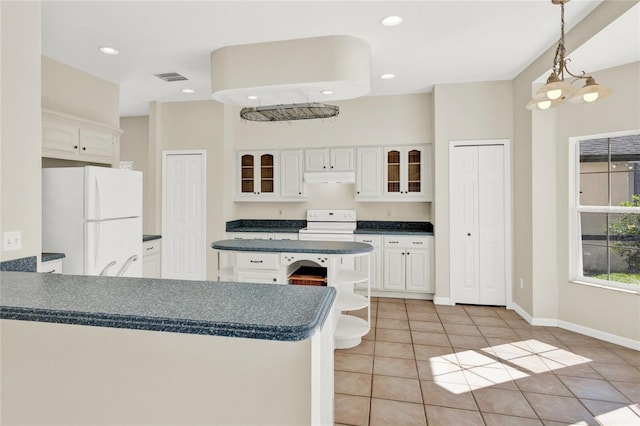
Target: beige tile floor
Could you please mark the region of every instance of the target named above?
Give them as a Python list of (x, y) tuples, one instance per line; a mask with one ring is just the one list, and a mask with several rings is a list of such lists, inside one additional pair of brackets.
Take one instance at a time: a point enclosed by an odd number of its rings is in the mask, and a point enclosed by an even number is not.
[[(502, 308), (469, 306), (436, 306), (432, 302), (405, 299), (371, 298), (372, 329), (359, 346), (351, 349), (335, 351), (335, 424), (340, 425), (561, 425), (640, 425), (640, 352), (558, 328), (531, 326), (514, 312)], [(366, 310), (351, 313), (366, 317)]]

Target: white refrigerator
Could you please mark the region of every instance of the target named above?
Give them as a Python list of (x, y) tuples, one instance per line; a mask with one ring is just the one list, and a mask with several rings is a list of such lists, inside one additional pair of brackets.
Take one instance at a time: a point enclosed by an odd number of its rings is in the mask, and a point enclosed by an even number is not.
[(64, 273), (80, 275), (94, 275), (142, 277), (142, 172), (102, 167), (89, 166), (66, 168), (42, 168), (42, 252), (64, 252), (63, 269)]

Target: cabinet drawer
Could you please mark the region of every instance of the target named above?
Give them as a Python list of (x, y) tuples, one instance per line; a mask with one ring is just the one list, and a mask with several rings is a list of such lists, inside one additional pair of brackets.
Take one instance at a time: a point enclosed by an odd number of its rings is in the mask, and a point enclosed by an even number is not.
[(156, 254), (160, 252), (160, 242), (158, 241), (148, 241), (143, 243), (143, 256), (151, 255)]
[(270, 269), (277, 270), (279, 265), (279, 257), (277, 253), (237, 253), (236, 255), (237, 267), (247, 269)]
[(382, 245), (382, 237), (378, 235), (355, 235), (355, 241), (358, 242), (367, 243), (373, 246), (374, 247), (381, 247)]
[(397, 247), (408, 248), (422, 248), (426, 249), (428, 244), (428, 237), (414, 237), (400, 236), (396, 237), (388, 236), (384, 236), (384, 247), (389, 248)]

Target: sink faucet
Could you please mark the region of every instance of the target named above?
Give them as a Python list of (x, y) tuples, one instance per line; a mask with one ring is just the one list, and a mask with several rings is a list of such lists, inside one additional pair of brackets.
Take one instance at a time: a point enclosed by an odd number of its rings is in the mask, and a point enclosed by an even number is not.
[(100, 273), (99, 275), (102, 276), (106, 276), (107, 274), (108, 269), (115, 265), (116, 263), (116, 261), (114, 260), (107, 264)]
[(138, 256), (137, 255), (133, 255), (128, 258), (120, 269), (116, 274), (117, 278), (123, 275), (126, 270), (127, 270), (131, 263), (138, 260)]

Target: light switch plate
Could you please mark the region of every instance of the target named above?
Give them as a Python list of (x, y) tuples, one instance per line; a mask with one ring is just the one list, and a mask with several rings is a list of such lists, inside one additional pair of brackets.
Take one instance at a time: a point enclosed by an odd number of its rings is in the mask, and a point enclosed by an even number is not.
[(20, 250), (22, 247), (22, 235), (21, 231), (7, 231), (3, 233), (3, 251), (9, 251)]

